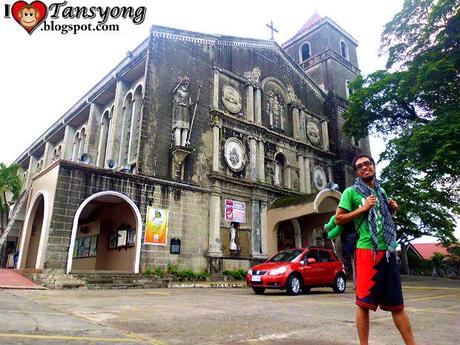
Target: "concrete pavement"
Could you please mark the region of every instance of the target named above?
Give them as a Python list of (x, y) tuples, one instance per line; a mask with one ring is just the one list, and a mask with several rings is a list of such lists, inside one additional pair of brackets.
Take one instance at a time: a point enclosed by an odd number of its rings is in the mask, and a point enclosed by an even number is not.
[[(139, 344), (172, 345), (187, 344), (260, 345), (335, 344), (339, 345), (358, 344), (354, 320), (354, 292), (350, 289), (344, 294), (334, 294), (330, 288), (315, 289), (309, 294), (291, 297), (280, 291), (270, 291), (263, 295), (255, 295), (249, 288), (223, 289), (190, 288), (184, 289), (109, 290), (55, 290), (41, 291), (7, 290), (0, 291), (0, 344), (44, 344)], [(454, 345), (460, 342), (460, 281), (435, 280), (425, 279), (404, 279), (405, 302), (418, 344)], [(393, 324), (391, 314), (379, 310), (371, 315), (371, 344), (391, 345), (403, 343)]]

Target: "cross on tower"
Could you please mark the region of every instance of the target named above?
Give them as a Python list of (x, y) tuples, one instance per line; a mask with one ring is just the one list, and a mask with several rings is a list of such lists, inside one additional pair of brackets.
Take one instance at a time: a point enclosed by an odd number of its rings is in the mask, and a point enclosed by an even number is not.
[(270, 22), (270, 26), (269, 24), (265, 24), (267, 27), (271, 29), (271, 40), (274, 40), (274, 34), (273, 34), (274, 32), (278, 33), (278, 30), (274, 28), (272, 20)]

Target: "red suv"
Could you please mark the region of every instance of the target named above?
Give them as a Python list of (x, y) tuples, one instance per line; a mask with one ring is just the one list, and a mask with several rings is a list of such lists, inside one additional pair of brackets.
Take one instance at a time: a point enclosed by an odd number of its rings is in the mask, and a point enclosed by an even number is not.
[(255, 266), (250, 269), (246, 277), (247, 283), (253, 289), (256, 294), (262, 294), (267, 288), (272, 289), (285, 289), (291, 295), (299, 294), (303, 290), (305, 293), (309, 291), (311, 287), (328, 286), (333, 288), (334, 292), (339, 293), (343, 293), (346, 288), (346, 275), (344, 266), (332, 250), (318, 247), (312, 247), (305, 249), (288, 249), (280, 252), (264, 263)]

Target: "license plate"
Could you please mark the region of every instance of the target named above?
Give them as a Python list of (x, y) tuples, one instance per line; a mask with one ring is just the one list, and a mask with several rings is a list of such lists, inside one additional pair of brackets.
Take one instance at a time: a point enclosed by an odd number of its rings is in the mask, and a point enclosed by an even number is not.
[(259, 276), (252, 276), (252, 277), (251, 281), (256, 282), (261, 282), (261, 277)]

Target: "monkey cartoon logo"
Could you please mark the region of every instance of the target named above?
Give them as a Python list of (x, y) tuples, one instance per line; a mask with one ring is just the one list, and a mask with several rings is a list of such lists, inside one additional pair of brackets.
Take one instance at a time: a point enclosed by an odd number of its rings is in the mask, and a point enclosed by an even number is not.
[(12, 14), (15, 20), (30, 34), (33, 32), (46, 17), (48, 12), (46, 6), (43, 2), (39, 1), (34, 1), (29, 4), (24, 1), (16, 1), (12, 6)]

